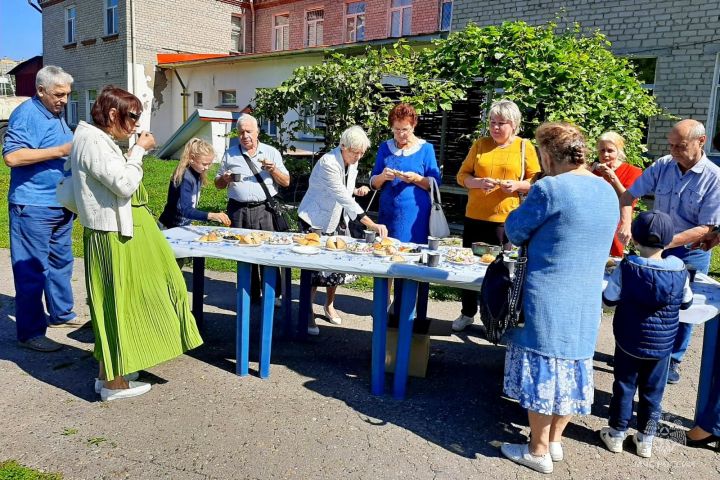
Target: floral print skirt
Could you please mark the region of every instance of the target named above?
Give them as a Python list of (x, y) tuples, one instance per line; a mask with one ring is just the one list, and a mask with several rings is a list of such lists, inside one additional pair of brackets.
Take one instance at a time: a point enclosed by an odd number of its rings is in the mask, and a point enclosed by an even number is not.
[(504, 382), (504, 392), (508, 397), (518, 400), (521, 406), (530, 411), (546, 415), (586, 415), (590, 413), (594, 394), (593, 369), (592, 358), (577, 360), (570, 360), (548, 357), (516, 345), (508, 344), (505, 359)]

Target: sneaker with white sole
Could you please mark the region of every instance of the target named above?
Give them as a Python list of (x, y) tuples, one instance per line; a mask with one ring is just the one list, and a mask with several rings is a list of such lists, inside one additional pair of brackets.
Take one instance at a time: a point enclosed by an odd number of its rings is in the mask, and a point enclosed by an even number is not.
[(621, 436), (612, 436), (611, 433), (614, 430), (610, 427), (603, 427), (599, 433), (601, 439), (608, 449), (610, 451), (614, 453), (621, 453), (623, 450), (623, 443), (625, 439), (625, 435)]
[(125, 389), (114, 389), (102, 388), (100, 393), (102, 401), (110, 401), (134, 397), (142, 395), (150, 391), (151, 387), (151, 384), (143, 382), (131, 381), (129, 382), (129, 388)]
[[(100, 393), (104, 385), (104, 380), (98, 379), (100, 378), (95, 378), (94, 387), (96, 393)], [(139, 372), (135, 372), (122, 376), (127, 381), (136, 381), (139, 377)]]
[(514, 462), (527, 467), (538, 472), (548, 474), (553, 472), (553, 465), (550, 453), (538, 456), (532, 455), (529, 451), (529, 444), (514, 444), (504, 443), (501, 447), (502, 454), (509, 459)]
[(636, 447), (636, 452), (638, 456), (645, 458), (651, 458), (652, 452), (653, 440), (643, 436), (639, 431), (638, 433), (633, 436), (633, 442)]
[(553, 462), (559, 462), (563, 461), (564, 457), (564, 453), (563, 448), (561, 442), (549, 442), (549, 453)]
[(460, 316), (455, 319), (452, 323), (452, 331), (459, 332), (463, 330), (468, 326), (474, 323), (474, 317), (466, 316), (460, 313)]

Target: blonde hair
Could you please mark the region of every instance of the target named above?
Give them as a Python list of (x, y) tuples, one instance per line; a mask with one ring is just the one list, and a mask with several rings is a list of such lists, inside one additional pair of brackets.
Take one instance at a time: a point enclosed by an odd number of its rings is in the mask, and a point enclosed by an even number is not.
[[(215, 156), (215, 151), (212, 145), (205, 140), (196, 137), (189, 140), (186, 144), (177, 167), (176, 168), (172, 177), (173, 184), (177, 187), (181, 184), (184, 174), (191, 162), (192, 161), (205, 156)], [(207, 172), (203, 171), (200, 175), (202, 185), (207, 184)]]
[(587, 150), (585, 138), (579, 129), (574, 125), (562, 122), (553, 122), (540, 125), (536, 131), (535, 137), (538, 146), (541, 150), (549, 155), (555, 163), (563, 165), (580, 165), (586, 162), (587, 154)]
[(597, 143), (599, 148), (600, 142), (607, 142), (613, 144), (617, 148), (618, 152), (618, 159), (622, 161), (626, 161), (626, 155), (624, 150), (625, 142), (624, 138), (616, 132), (612, 131), (607, 131), (601, 135), (598, 139)]
[(504, 99), (494, 102), (490, 107), (488, 115), (489, 120), (493, 115), (513, 124), (513, 134), (516, 135), (519, 133), (521, 127), (522, 119), (521, 113), (518, 106), (511, 100)]

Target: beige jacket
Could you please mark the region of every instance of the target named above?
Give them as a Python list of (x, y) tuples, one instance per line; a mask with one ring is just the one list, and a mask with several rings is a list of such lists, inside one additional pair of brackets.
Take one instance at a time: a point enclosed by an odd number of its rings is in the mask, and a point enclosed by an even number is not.
[(133, 194), (139, 187), (143, 175), (142, 160), (145, 150), (137, 145), (132, 147), (128, 157), (124, 156), (119, 147), (110, 136), (98, 128), (81, 120), (76, 130), (68, 163), (72, 172), (74, 193), (78, 208), (78, 219), (84, 227), (101, 231), (118, 232), (124, 237), (133, 237), (133, 225), (131, 199)]

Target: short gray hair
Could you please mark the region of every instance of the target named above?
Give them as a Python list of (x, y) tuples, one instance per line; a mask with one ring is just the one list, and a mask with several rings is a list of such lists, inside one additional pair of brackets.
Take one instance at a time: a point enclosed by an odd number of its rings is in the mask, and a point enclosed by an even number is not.
[(48, 65), (39, 70), (36, 75), (36, 89), (42, 88), (47, 89), (60, 85), (72, 86), (74, 80), (72, 76), (61, 68), (60, 66)]
[(517, 105), (512, 101), (504, 99), (494, 102), (489, 110), (488, 119), (493, 116), (497, 116), (507, 121), (511, 122), (514, 128), (514, 134), (517, 135), (520, 130), (522, 119), (521, 113)]
[(706, 131), (704, 126), (702, 122), (697, 121), (690, 129), (689, 133), (692, 140), (699, 138), (706, 135)]
[(239, 128), (242, 122), (250, 122), (254, 125), (257, 130), (259, 130), (259, 125), (257, 119), (253, 116), (249, 114), (245, 113), (241, 113), (236, 122), (236, 127)]
[(364, 152), (369, 148), (371, 143), (365, 131), (359, 126), (355, 125), (348, 128), (341, 134), (340, 141), (340, 146), (354, 150), (361, 150)]

